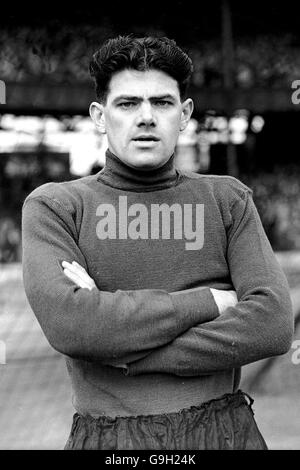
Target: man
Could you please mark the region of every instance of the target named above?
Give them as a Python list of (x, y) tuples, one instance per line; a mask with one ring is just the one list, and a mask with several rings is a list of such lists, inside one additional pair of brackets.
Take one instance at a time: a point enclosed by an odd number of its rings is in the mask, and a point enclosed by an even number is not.
[(251, 190), (236, 179), (226, 176), (208, 176), (179, 172), (174, 166), (174, 151), (179, 134), (186, 128), (193, 110), (193, 101), (185, 96), (193, 66), (188, 56), (170, 39), (119, 37), (106, 42), (94, 55), (89, 69), (95, 80), (98, 101), (91, 104), (90, 113), (99, 131), (107, 134), (108, 146), (105, 168), (97, 174), (69, 182), (46, 184), (32, 192), (25, 201), (23, 211), (24, 284), (29, 301), (51, 346), (65, 355), (73, 389), (76, 413), (66, 449), (265, 449), (266, 445), (254, 421), (251, 404), (238, 388), (241, 365), (289, 351), (293, 331), (293, 317), (287, 283), (264, 232), (251, 197)]

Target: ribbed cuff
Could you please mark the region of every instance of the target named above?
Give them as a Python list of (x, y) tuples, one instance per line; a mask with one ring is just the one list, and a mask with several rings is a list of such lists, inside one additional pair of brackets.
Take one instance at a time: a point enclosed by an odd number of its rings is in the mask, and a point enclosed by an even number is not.
[(194, 325), (204, 323), (213, 320), (219, 316), (219, 312), (218, 307), (216, 303), (209, 287), (205, 287), (197, 289), (190, 291), (183, 291), (172, 296), (172, 300), (175, 308), (178, 313), (181, 313), (183, 318), (190, 319), (190, 323)]

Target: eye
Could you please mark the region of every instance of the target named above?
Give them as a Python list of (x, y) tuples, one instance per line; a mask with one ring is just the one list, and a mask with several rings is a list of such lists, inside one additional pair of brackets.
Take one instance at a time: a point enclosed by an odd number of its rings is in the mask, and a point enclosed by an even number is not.
[(131, 101), (125, 101), (127, 102), (123, 102), (119, 103), (119, 107), (123, 108), (124, 109), (128, 109), (133, 107), (137, 104), (135, 102)]
[(166, 107), (172, 104), (170, 101), (164, 100), (156, 100), (154, 104), (159, 107)]

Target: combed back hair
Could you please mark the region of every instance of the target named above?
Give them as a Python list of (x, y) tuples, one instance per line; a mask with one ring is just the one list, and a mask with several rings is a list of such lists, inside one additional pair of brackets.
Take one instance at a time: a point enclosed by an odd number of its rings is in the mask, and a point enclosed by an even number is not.
[(154, 37), (147, 37), (137, 38), (130, 36), (119, 36), (105, 42), (99, 50), (95, 52), (90, 63), (90, 73), (95, 82), (96, 94), (97, 98), (100, 102), (105, 103), (109, 89), (110, 81), (114, 73), (129, 69), (140, 71), (157, 70), (165, 73), (177, 81), (181, 99), (184, 99), (193, 69), (192, 62), (188, 55), (179, 48), (174, 40), (163, 37), (158, 38)]

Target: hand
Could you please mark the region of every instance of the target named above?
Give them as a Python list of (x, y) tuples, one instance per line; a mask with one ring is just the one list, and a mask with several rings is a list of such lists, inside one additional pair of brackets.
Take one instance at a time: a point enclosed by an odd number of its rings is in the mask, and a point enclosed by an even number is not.
[(115, 368), (119, 368), (123, 369), (128, 370), (128, 366), (126, 364), (110, 363), (105, 364)]
[(211, 288), (210, 289), (212, 293), (219, 310), (220, 315), (221, 314), (229, 307), (234, 307), (238, 302), (237, 296), (235, 291), (231, 290), (231, 291), (220, 290)]
[(84, 268), (76, 262), (74, 261), (71, 263), (64, 261), (63, 260), (62, 265), (64, 269), (64, 274), (79, 287), (84, 288), (91, 290), (96, 287), (94, 280), (90, 277)]

